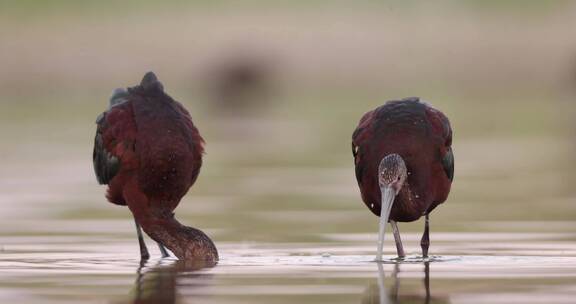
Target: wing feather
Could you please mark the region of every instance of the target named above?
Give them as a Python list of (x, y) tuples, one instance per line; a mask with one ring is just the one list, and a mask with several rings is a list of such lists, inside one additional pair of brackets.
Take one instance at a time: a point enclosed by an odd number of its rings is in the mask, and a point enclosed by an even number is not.
[(446, 173), (448, 178), (453, 182), (454, 174), (454, 158), (453, 151), (451, 147), (452, 143), (452, 131), (450, 123), (447, 117), (441, 112), (437, 110), (441, 123), (442, 121), (444, 143), (446, 150), (445, 154), (442, 159), (442, 163), (444, 170)]
[(453, 153), (451, 147), (449, 147), (445, 155), (442, 160), (442, 164), (445, 172), (450, 180), (451, 181), (453, 181), (454, 173), (454, 158)]
[(108, 184), (112, 179), (118, 172), (120, 168), (120, 160), (116, 157), (111, 154), (106, 148), (104, 144), (103, 135), (103, 129), (105, 129), (105, 118), (106, 113), (102, 113), (104, 114), (97, 119), (97, 125), (98, 125), (95, 137), (93, 153), (93, 163), (96, 177), (99, 184)]

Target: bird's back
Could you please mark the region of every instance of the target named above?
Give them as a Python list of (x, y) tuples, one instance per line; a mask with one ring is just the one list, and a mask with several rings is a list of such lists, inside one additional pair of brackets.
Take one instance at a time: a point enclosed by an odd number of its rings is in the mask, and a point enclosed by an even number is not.
[(391, 212), (390, 218), (397, 221), (411, 221), (417, 219), (426, 212), (430, 211), (438, 204), (445, 200), (449, 191), (451, 178), (444, 170), (443, 160), (451, 143), (451, 132), (449, 122), (443, 114), (425, 103), (420, 102), (418, 98), (408, 98), (401, 100), (388, 102), (364, 115), (353, 135), (352, 147), (355, 160), (356, 176), (361, 192), (363, 201), (374, 214), (380, 215), (381, 195), (377, 177), (377, 168), (381, 159), (388, 154), (397, 153), (404, 159), (409, 173), (406, 183), (396, 199)]
[(121, 205), (126, 205), (125, 191), (128, 184), (136, 182), (137, 188), (129, 190), (140, 192), (146, 196), (151, 206), (155, 205), (169, 211), (173, 210), (197, 178), (202, 163), (203, 141), (189, 114), (182, 105), (164, 93), (162, 85), (152, 73), (147, 73), (140, 85), (127, 89), (117, 89), (111, 99), (110, 108), (98, 117), (97, 122), (98, 127), (96, 132), (93, 157), (96, 176), (101, 184), (109, 184), (107, 197), (110, 202)]
[(140, 161), (140, 166), (138, 172), (138, 183), (141, 189), (151, 200), (171, 205), (175, 208), (180, 199), (195, 181), (202, 165), (203, 141), (189, 114), (183, 106), (162, 92), (147, 91), (140, 87), (129, 90), (134, 113), (134, 119), (138, 130), (135, 149)]

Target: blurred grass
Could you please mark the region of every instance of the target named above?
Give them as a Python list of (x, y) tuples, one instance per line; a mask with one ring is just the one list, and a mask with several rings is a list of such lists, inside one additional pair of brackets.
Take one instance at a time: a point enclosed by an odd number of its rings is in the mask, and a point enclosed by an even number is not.
[[(318, 6), (333, 6), (362, 7), (367, 5), (400, 8), (415, 8), (426, 1), (412, 0), (408, 1), (390, 0), (385, 1), (367, 0), (354, 1), (353, 4), (347, 1), (333, 1), (323, 0), (301, 1), (278, 0), (274, 1), (252, 0), (235, 1), (231, 0), (194, 0), (190, 1), (178, 0), (163, 1), (149, 0), (130, 0), (120, 1), (104, 0), (100, 1), (88, 0), (51, 0), (47, 1), (37, 0), (1, 0), (0, 7), (3, 11), (9, 10), (25, 12), (48, 12), (56, 10), (62, 13), (68, 13), (72, 11), (81, 12), (94, 11), (98, 12), (107, 11), (129, 10), (133, 12), (138, 8), (154, 8), (169, 7), (173, 9), (182, 6), (187, 6), (204, 8), (209, 7), (234, 7), (251, 6), (256, 7), (260, 6), (308, 8)], [(561, 8), (571, 2), (566, 0), (468, 0), (462, 1), (450, 0), (448, 1), (437, 1), (436, 5), (461, 6), (473, 9), (504, 10), (516, 12), (535, 11), (544, 12), (548, 10)]]

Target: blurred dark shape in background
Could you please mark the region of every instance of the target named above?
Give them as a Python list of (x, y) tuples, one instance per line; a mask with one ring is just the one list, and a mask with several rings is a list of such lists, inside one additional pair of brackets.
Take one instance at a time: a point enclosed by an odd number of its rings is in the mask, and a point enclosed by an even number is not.
[(260, 112), (270, 105), (277, 86), (275, 86), (275, 75), (274, 60), (270, 59), (268, 54), (264, 54), (262, 51), (244, 51), (232, 50), (220, 58), (213, 60), (204, 76), (205, 87), (210, 107), (216, 115), (249, 115), (255, 112)]

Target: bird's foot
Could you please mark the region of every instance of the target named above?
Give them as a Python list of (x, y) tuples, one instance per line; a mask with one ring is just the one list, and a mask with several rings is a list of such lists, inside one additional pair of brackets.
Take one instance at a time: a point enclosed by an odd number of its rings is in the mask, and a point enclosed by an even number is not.
[(170, 257), (170, 255), (166, 249), (162, 244), (158, 243), (158, 246), (162, 256), (162, 258), (166, 258)]
[(149, 260), (150, 256), (148, 252), (147, 251), (145, 252), (141, 252), (141, 261), (145, 261)]
[(428, 255), (429, 243), (425, 244), (423, 244), (425, 243), (421, 244), (422, 250), (422, 257), (425, 259), (429, 258), (428, 257)]

